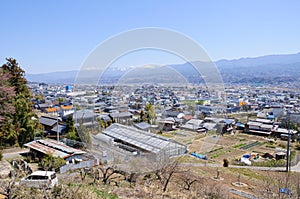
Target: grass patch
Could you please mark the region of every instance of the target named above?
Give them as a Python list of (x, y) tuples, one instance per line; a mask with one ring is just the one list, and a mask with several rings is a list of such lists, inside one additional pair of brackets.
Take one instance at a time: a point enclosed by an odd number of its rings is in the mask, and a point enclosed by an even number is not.
[(208, 152), (208, 153), (212, 153), (223, 149), (223, 147), (219, 147), (219, 148), (214, 149)]
[(204, 161), (201, 161), (201, 159), (194, 157), (189, 154), (190, 155), (187, 155), (183, 156), (178, 159), (180, 163), (200, 163)]
[(187, 144), (188, 143), (192, 143), (192, 140), (190, 139), (186, 139), (188, 140), (182, 140), (184, 141), (182, 142)]
[(212, 135), (216, 134), (216, 130), (209, 130), (211, 131), (207, 131), (207, 135)]
[(160, 135), (167, 138), (173, 138), (174, 136), (174, 134), (168, 133), (164, 133)]
[(187, 105), (190, 106), (195, 106), (197, 104), (195, 100), (183, 100), (182, 103)]
[[(219, 150), (224, 148), (222, 147), (219, 148), (213, 151), (217, 153), (212, 154), (210, 157), (211, 159), (218, 158), (220, 156), (224, 155), (226, 153), (230, 153), (231, 151), (231, 149), (221, 150)], [(215, 151), (218, 150), (217, 152)]]
[(97, 197), (101, 198), (110, 199), (117, 199), (118, 197), (116, 194), (112, 194), (107, 192), (107, 191), (96, 189), (98, 188), (93, 188), (91, 189), (97, 196)]
[(276, 146), (272, 145), (266, 145), (267, 148), (276, 148)]
[(230, 168), (229, 166), (229, 170), (234, 173), (239, 173), (251, 179), (256, 179), (260, 180), (264, 179), (264, 177), (258, 173), (256, 172), (254, 171), (256, 170), (251, 170), (251, 168), (247, 169), (248, 168)]
[(282, 143), (281, 143), (277, 146), (282, 148), (285, 149), (287, 148), (286, 144)]
[(260, 162), (252, 162), (252, 166), (270, 167), (280, 167), (285, 166), (286, 162), (286, 160), (284, 159), (280, 159), (282, 160), (271, 160)]
[(194, 140), (198, 140), (204, 138), (205, 136), (205, 134), (201, 134), (196, 136), (195, 136)]
[(234, 148), (238, 148), (242, 147), (246, 145), (246, 143), (240, 143), (242, 144), (238, 144), (234, 146), (232, 147)]

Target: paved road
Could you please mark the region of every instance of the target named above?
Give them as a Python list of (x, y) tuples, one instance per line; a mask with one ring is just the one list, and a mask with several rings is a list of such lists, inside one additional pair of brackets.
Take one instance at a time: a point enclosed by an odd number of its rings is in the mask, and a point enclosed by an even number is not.
[[(273, 171), (284, 171), (287, 169), (284, 167), (266, 167), (248, 166), (243, 166), (233, 165), (229, 165), (230, 168), (244, 168), (256, 170)], [(180, 164), (181, 166), (185, 166), (202, 167), (206, 167), (204, 166), (213, 167), (223, 167), (223, 165), (222, 164), (218, 164), (200, 163), (185, 163), (184, 164)], [(300, 162), (298, 162), (298, 164), (292, 167), (291, 166), (291, 171), (296, 172), (300, 172)]]
[(29, 149), (19, 148), (21, 149), (15, 149), (12, 151), (7, 151), (9, 152), (3, 151), (3, 158), (4, 160), (18, 158), (16, 157), (21, 157), (21, 155), (20, 154), (29, 152)]

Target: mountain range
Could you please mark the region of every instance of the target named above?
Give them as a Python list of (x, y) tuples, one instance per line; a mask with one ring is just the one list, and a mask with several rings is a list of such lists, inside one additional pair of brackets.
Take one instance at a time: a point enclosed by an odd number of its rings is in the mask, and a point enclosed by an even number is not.
[[(245, 58), (230, 60), (220, 60), (215, 62), (215, 64), (219, 70), (224, 82), (227, 83), (247, 83), (251, 82), (262, 83), (271, 83), (275, 81), (283, 82), (286, 81), (298, 81), (300, 76), (300, 53), (295, 54), (277, 55), (270, 55), (252, 58)], [(171, 69), (178, 72), (179, 74), (190, 82), (195, 83), (204, 82), (200, 76), (192, 66), (192, 63), (188, 63), (160, 66), (153, 66), (149, 67), (149, 65), (137, 68), (128, 68), (127, 70), (115, 68), (108, 68), (103, 74), (100, 83), (115, 83), (126, 74), (126, 78), (127, 82), (143, 83), (146, 79), (155, 83), (160, 83), (160, 80), (168, 81), (168, 79), (173, 79), (174, 75), (167, 75)], [(69, 71), (35, 74), (26, 74), (27, 80), (31, 82), (58, 83), (61, 84), (73, 84), (78, 73), (78, 71)], [(93, 70), (81, 71), (80, 74), (84, 73), (83, 78), (89, 81), (98, 82), (99, 76), (101, 72)], [(148, 77), (144, 77), (146, 73)]]

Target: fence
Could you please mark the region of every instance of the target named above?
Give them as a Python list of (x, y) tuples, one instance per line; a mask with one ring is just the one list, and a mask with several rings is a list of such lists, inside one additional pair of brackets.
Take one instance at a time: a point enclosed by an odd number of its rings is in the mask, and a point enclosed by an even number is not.
[(89, 168), (99, 165), (100, 162), (99, 159), (95, 159), (95, 160), (84, 161), (77, 164), (67, 164), (61, 167), (60, 168), (60, 173), (64, 173), (70, 170), (74, 170), (84, 168)]

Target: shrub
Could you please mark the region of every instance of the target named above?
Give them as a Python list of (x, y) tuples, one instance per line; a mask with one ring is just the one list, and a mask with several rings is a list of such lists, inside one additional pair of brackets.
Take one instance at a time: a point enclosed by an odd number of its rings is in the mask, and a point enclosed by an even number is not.
[(278, 146), (285, 149), (287, 148), (286, 144), (282, 143), (281, 142)]
[(297, 143), (295, 146), (295, 148), (296, 150), (300, 150), (300, 143)]
[(228, 167), (229, 165), (229, 160), (227, 159), (223, 159), (223, 167)]
[(46, 154), (42, 159), (39, 164), (39, 166), (43, 168), (45, 170), (54, 170), (52, 169), (56, 170), (58, 169), (66, 163), (66, 162), (63, 158), (55, 157), (51, 156), (53, 155)]
[(2, 160), (3, 156), (1, 149), (0, 152), (0, 162)]

